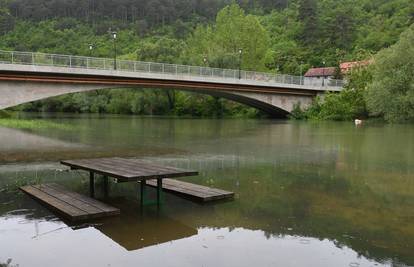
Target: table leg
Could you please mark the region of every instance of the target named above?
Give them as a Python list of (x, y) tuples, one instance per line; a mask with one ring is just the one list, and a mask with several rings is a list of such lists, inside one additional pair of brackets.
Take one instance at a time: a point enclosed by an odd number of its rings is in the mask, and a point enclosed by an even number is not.
[(103, 176), (103, 183), (104, 197), (107, 198), (108, 196), (109, 181), (108, 176)]
[(90, 179), (89, 183), (90, 181), (89, 185), (90, 195), (92, 197), (94, 197), (95, 193), (94, 195), (95, 191), (94, 193), (94, 173), (92, 172), (90, 172)]
[(162, 179), (160, 178), (158, 179), (157, 180), (157, 205), (160, 205), (162, 201)]
[(141, 205), (143, 206), (145, 203), (145, 192), (146, 180), (141, 180), (140, 184), (141, 186), (140, 191)]

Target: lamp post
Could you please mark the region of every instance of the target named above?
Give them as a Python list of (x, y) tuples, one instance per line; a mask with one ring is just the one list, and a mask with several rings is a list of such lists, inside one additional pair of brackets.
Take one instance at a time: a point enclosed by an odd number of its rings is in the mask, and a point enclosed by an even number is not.
[(322, 87), (324, 87), (325, 83), (324, 84), (325, 76), (325, 70), (326, 62), (325, 61), (321, 62), (323, 63), (323, 70), (322, 74), (323, 72), (322, 81)]
[(92, 51), (94, 47), (94, 45), (93, 44), (89, 44), (89, 54), (90, 58), (92, 55)]
[(207, 57), (205, 56), (203, 56), (203, 66), (205, 67), (200, 67), (200, 75), (204, 75), (208, 72), (206, 70), (207, 64)]
[(242, 58), (242, 54), (243, 50), (241, 49), (239, 49), (238, 53), (239, 51), (239, 79), (241, 79), (241, 70)]
[(114, 70), (117, 70), (117, 51), (116, 42), (117, 36), (117, 32), (113, 31), (115, 32), (112, 32), (112, 35), (114, 47)]

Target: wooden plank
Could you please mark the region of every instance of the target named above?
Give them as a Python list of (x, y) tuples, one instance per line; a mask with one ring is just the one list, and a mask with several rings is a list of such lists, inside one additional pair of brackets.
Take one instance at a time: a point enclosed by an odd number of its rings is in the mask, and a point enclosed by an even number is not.
[(62, 164), (69, 166), (74, 169), (81, 169), (112, 177), (117, 178), (119, 182), (123, 182), (138, 181), (146, 179), (171, 178), (198, 175), (198, 171), (186, 170), (167, 166), (163, 166), (132, 159), (116, 158), (102, 158), (98, 159), (89, 159), (73, 160), (61, 161)]
[(103, 211), (96, 207), (91, 205), (86, 202), (77, 199), (67, 194), (63, 191), (57, 190), (51, 187), (49, 187), (45, 184), (41, 185), (32, 185), (33, 187), (62, 201), (83, 211), (88, 214), (98, 214), (103, 213)]
[[(200, 185), (198, 185), (173, 179), (163, 179), (163, 184), (162, 186), (165, 191), (179, 194), (187, 196), (195, 199), (199, 201), (206, 202), (214, 200), (218, 200), (223, 199), (230, 198), (234, 197), (234, 193), (232, 192)], [(157, 187), (157, 180), (148, 180), (147, 182), (148, 186)]]
[(173, 188), (177, 188), (183, 190), (189, 191), (201, 196), (213, 196), (220, 195), (224, 194), (225, 195), (229, 193), (229, 192), (222, 190), (217, 189), (198, 185), (193, 184), (175, 180), (172, 180), (175, 182), (171, 182), (172, 179), (165, 179), (166, 180), (165, 182), (169, 187)]
[(54, 197), (47, 194), (32, 186), (24, 186), (20, 188), (21, 190), (38, 200), (50, 208), (54, 210), (65, 217), (72, 220), (81, 220), (87, 218), (87, 213), (62, 201)]
[(76, 221), (89, 219), (116, 215), (120, 213), (119, 209), (115, 208), (83, 195), (67, 190), (56, 184), (44, 184), (40, 185), (22, 186), (20, 189), (43, 203), (47, 206), (70, 220)]
[(214, 194), (225, 194), (229, 192), (227, 191), (215, 188), (208, 187), (191, 183), (181, 181), (172, 179), (165, 179), (165, 182), (170, 184), (173, 186), (178, 186), (182, 188), (187, 188), (194, 191), (208, 192)]
[(205, 192), (201, 191), (197, 191), (185, 188), (178, 187), (174, 187), (167, 184), (166, 189), (168, 186), (168, 190), (172, 192), (175, 192), (187, 195), (191, 197), (197, 198), (205, 202), (205, 201), (209, 201), (217, 199), (223, 199), (221, 198), (231, 197), (231, 193), (228, 197), (227, 194), (219, 194), (213, 193), (206, 191)]
[(69, 191), (65, 189), (61, 186), (55, 183), (50, 183), (46, 185), (57, 190), (60, 190), (65, 191), (66, 194), (71, 196), (76, 199), (80, 200), (89, 204), (90, 205), (95, 207), (105, 212), (106, 214), (111, 215), (115, 215), (120, 214), (120, 210), (95, 199), (89, 197), (78, 193), (77, 192)]

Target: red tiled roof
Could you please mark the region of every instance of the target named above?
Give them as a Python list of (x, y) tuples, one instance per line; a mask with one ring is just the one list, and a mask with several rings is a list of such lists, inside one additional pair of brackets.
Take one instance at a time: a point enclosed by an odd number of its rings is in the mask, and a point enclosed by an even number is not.
[(312, 68), (307, 71), (304, 76), (306, 77), (310, 77), (325, 76), (325, 77), (329, 76), (333, 76), (335, 72), (335, 67), (327, 67), (323, 68)]
[(348, 62), (344, 62), (340, 64), (340, 68), (342, 73), (346, 73), (353, 68), (357, 67), (366, 66), (372, 63), (372, 61), (370, 60), (367, 60), (363, 61), (358, 61)]

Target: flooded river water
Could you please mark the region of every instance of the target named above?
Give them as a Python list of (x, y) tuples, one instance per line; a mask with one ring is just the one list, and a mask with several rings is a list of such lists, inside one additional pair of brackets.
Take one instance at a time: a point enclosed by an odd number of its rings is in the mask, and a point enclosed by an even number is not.
[[(327, 266), (414, 266), (414, 125), (392, 125), (372, 124), (356, 127), (350, 123), (223, 119), (196, 119), (118, 116), (61, 115), (41, 115), (32, 119), (49, 122), (52, 127), (22, 130), (0, 127), (0, 265), (25, 267), (68, 266), (201, 266), (261, 266)], [(93, 221), (86, 224), (70, 224), (60, 219), (46, 208), (17, 189), (20, 185), (43, 182), (55, 182), (80, 193), (88, 194), (88, 174), (80, 171), (69, 171), (57, 162), (64, 159), (112, 156), (133, 157), (173, 166), (199, 170), (200, 176), (183, 178), (182, 180), (235, 192), (235, 200), (204, 205), (166, 193), (165, 202), (159, 210), (156, 206), (140, 207), (138, 189), (135, 184), (110, 184), (109, 198), (105, 201), (121, 209), (121, 216)], [(101, 197), (101, 186), (97, 184), (97, 198)]]

